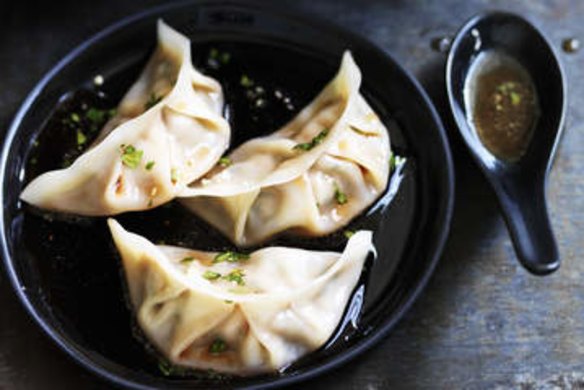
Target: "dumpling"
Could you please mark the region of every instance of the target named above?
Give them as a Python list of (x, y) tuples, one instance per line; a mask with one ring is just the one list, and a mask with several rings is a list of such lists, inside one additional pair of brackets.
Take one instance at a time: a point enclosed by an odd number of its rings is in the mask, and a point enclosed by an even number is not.
[(153, 345), (172, 363), (198, 369), (212, 369), (218, 371), (245, 375), (278, 370), (324, 345), (338, 326), (348, 301), (359, 279), (364, 262), (372, 247), (372, 233), (367, 231), (356, 232), (349, 240), (343, 253), (313, 251), (283, 247), (268, 247), (246, 255), (230, 252), (218, 254), (168, 246), (156, 246), (143, 237), (126, 231), (111, 218), (109, 224), (113, 238), (122, 259), (131, 300), (139, 325)]
[(68, 168), (45, 173), (34, 179), (24, 190), (20, 197), (26, 202), (44, 209), (90, 216), (110, 215), (128, 211), (149, 209), (169, 201), (185, 186), (208, 172), (218, 161), (228, 146), (230, 135), (230, 126), (222, 116), (223, 98), (221, 87), (218, 82), (199, 73), (191, 64), (190, 40), (159, 20), (158, 25), (158, 46), (141, 75), (119, 104), (116, 116), (107, 123), (95, 143)]
[(359, 92), (361, 74), (350, 53), (346, 51), (338, 74), (311, 103), (283, 128), (268, 136), (250, 140), (234, 150), (228, 157), (229, 165), (224, 168), (218, 167), (181, 193), (182, 203), (230, 238), (236, 244), (240, 246), (257, 244), (282, 231), (291, 230), (297, 233), (316, 236), (328, 234), (345, 225), (372, 203), (386, 188), (389, 174), (390, 146), (387, 129)]

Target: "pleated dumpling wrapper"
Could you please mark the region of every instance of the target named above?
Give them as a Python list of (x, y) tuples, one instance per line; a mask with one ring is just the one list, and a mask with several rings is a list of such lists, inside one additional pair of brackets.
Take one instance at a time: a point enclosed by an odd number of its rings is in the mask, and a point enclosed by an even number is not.
[(143, 237), (126, 231), (111, 218), (109, 224), (114, 240), (122, 259), (131, 300), (139, 325), (153, 345), (173, 364), (200, 369), (211, 369), (222, 372), (246, 375), (278, 370), (324, 345), (338, 326), (348, 302), (361, 274), (364, 262), (372, 248), (372, 232), (360, 230), (350, 238), (343, 253), (313, 251), (284, 247), (270, 247), (258, 250), (246, 256), (231, 252), (219, 254), (169, 246), (156, 246)]
[(228, 157), (226, 167), (218, 166), (202, 179), (190, 185), (179, 197), (184, 197), (181, 202), (240, 246), (255, 245), (280, 232), (290, 230), (305, 235), (318, 236), (328, 234), (342, 227), (373, 203), (387, 187), (391, 153), (388, 131), (360, 93), (361, 74), (350, 53), (345, 52), (340, 69), (335, 77), (314, 100), (289, 123), (271, 135), (250, 140), (234, 150)]
[(117, 113), (104, 127), (94, 144), (68, 168), (45, 173), (34, 179), (24, 190), (20, 197), (26, 202), (41, 208), (68, 213), (91, 216), (111, 215), (123, 212), (150, 209), (173, 199), (181, 188), (205, 174), (216, 164), (228, 146), (230, 135), (230, 126), (222, 116), (223, 94), (218, 82), (199, 73), (191, 64), (190, 40), (159, 20), (158, 25), (158, 46), (138, 79), (126, 94), (117, 108)]

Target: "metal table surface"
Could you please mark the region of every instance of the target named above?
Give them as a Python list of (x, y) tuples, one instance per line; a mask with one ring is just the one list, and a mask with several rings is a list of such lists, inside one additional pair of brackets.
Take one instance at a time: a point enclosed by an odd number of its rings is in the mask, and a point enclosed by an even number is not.
[[(517, 0), (512, 2), (501, 0), (367, 0), (348, 2), (329, 0), (295, 0), (289, 4), (316, 13), (364, 35), (394, 55), (401, 64), (417, 76), (433, 98), (445, 121), (453, 149), (457, 176), (456, 204), (452, 231), (442, 259), (427, 289), (394, 332), (374, 349), (343, 367), (303, 385), (308, 388), (370, 389), (393, 388), (526, 388), (543, 389), (584, 388), (584, 262), (580, 260), (584, 250), (584, 64), (584, 50), (569, 55), (561, 51), (562, 39), (574, 36), (584, 41), (584, 2), (579, 0)], [(444, 34), (452, 34), (470, 16), (484, 9), (508, 9), (524, 15), (541, 28), (559, 52), (568, 77), (569, 105), (565, 133), (548, 183), (548, 199), (563, 261), (562, 269), (552, 276), (541, 278), (529, 275), (515, 261), (513, 248), (491, 192), (455, 133), (446, 107), (443, 74), (445, 55), (431, 49), (430, 41)], [(20, 103), (43, 74), (76, 45), (116, 20), (162, 1), (150, 0), (139, 2), (128, 0), (84, 2), (77, 1), (43, 2), (22, 0), (0, 2), (0, 128), (5, 131)], [(15, 298), (4, 274), (0, 272), (0, 389), (28, 389), (105, 388), (109, 387), (76, 365), (53, 345), (32, 322)]]

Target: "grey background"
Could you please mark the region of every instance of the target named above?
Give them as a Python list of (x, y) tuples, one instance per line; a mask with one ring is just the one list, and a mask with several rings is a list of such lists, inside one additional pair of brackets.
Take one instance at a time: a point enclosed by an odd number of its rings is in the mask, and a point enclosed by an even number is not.
[[(394, 55), (399, 62), (418, 77), (434, 99), (448, 127), (457, 171), (457, 195), (453, 227), (443, 258), (422, 297), (390, 336), (370, 352), (341, 368), (302, 386), (311, 388), (330, 387), (346, 389), (417, 388), (510, 388), (543, 389), (584, 388), (584, 263), (581, 258), (584, 253), (584, 94), (584, 50), (570, 55), (561, 52), (562, 39), (574, 36), (584, 40), (584, 0), (517, 1), (409, 0), (370, 0), (347, 2), (328, 0), (296, 0), (289, 4), (321, 15), (343, 26), (358, 31)], [(559, 51), (568, 77), (569, 105), (565, 133), (549, 180), (548, 193), (551, 214), (564, 263), (560, 271), (546, 278), (532, 277), (517, 265), (509, 238), (490, 191), (453, 130), (445, 103), (443, 72), (445, 55), (431, 50), (430, 41), (444, 34), (451, 35), (470, 16), (484, 9), (506, 9), (519, 12), (540, 27)], [(164, 2), (152, 0), (140, 2), (129, 0), (82, 2), (78, 1), (36, 2), (20, 1), (0, 1), (0, 130), (5, 131), (18, 107), (30, 89), (59, 59), (84, 40), (111, 23), (140, 10)], [(0, 389), (26, 389), (105, 388), (109, 387), (77, 366), (42, 335), (17, 302), (4, 275), (0, 272)]]

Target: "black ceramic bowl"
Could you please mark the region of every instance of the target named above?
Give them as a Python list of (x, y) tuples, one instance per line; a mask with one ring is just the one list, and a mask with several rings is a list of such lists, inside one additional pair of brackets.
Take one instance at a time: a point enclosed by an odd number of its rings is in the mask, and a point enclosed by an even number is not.
[[(439, 258), (449, 230), (453, 201), (454, 174), (447, 140), (439, 118), (427, 96), (414, 79), (386, 53), (360, 37), (315, 18), (253, 3), (211, 2), (184, 3), (165, 6), (128, 18), (96, 35), (64, 58), (37, 86), (22, 105), (7, 135), (1, 161), (2, 199), (0, 238), (3, 261), (18, 298), (46, 334), (81, 365), (118, 385), (136, 388), (206, 388), (219, 384), (232, 387), (284, 385), (307, 379), (344, 363), (368, 349), (388, 333), (414, 301), (429, 278)], [(155, 21), (160, 17), (193, 40), (195, 65), (217, 77), (224, 84), (234, 136), (233, 147), (250, 137), (273, 131), (307, 103), (332, 78), (344, 50), (350, 48), (364, 76), (362, 92), (388, 127), (394, 149), (408, 158), (400, 185), (396, 174), (383, 198), (350, 226), (354, 228), (365, 227), (374, 229), (378, 258), (370, 260), (343, 323), (328, 344), (278, 374), (246, 378), (220, 378), (206, 375), (166, 376), (158, 370), (156, 353), (149, 349), (134, 324), (131, 310), (127, 307), (119, 263), (103, 218), (60, 219), (31, 209), (18, 200), (24, 184), (43, 170), (57, 168), (65, 144), (55, 120), (77, 103), (79, 89), (95, 95), (91, 82), (97, 73), (106, 78), (100, 103), (113, 106), (136, 77), (155, 44)], [(202, 249), (229, 246), (226, 240), (175, 204), (146, 213), (128, 213), (119, 217), (123, 225), (153, 240), (163, 239), (169, 243), (185, 242)], [(243, 103), (235, 72), (244, 72), (271, 91), (279, 87), (291, 97), (292, 108), (273, 107), (269, 114), (254, 111)], [(297, 241), (282, 238), (271, 242), (339, 250), (343, 242), (340, 233), (323, 239)], [(213, 48), (231, 52), (231, 70), (216, 73), (205, 64), (205, 55)], [(355, 327), (351, 319), (360, 313)]]

